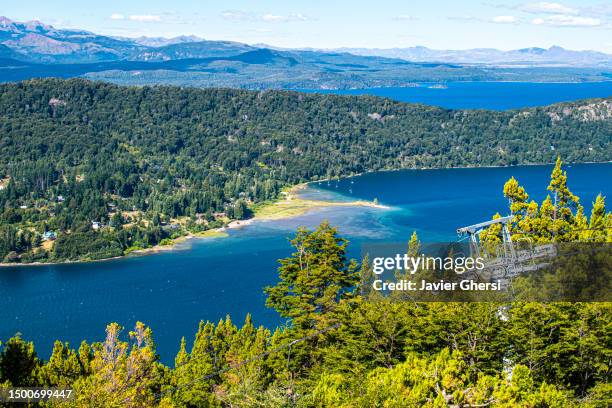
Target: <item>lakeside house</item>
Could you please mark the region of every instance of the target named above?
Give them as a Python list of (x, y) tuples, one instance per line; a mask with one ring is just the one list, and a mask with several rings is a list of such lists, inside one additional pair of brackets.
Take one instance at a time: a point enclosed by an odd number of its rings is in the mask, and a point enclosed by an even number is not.
[(43, 234), (43, 240), (48, 241), (48, 240), (52, 241), (56, 239), (57, 237), (55, 232), (51, 231), (48, 231)]
[(163, 224), (162, 229), (166, 231), (172, 231), (180, 229), (180, 224), (174, 223), (170, 223), (172, 224), (164, 225)]

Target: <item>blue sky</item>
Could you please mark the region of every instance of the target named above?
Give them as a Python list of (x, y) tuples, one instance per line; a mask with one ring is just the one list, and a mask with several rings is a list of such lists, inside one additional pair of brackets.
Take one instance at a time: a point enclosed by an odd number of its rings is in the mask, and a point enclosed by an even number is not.
[(318, 48), (355, 47), (377, 47), (384, 48), (422, 45), (439, 49), (459, 49), (483, 47), (511, 49), (535, 46), (546, 47), (557, 45), (572, 49), (592, 49), (612, 53), (612, 3), (601, 1), (566, 1), (560, 2), (471, 0), (467, 1), (404, 1), (382, 0), (365, 2), (340, 0), (233, 1), (181, 0), (79, 1), (75, 0), (35, 1), (22, 0), (4, 3), (0, 13), (11, 19), (22, 21), (35, 19), (62, 28), (81, 28), (103, 34), (121, 36), (172, 36), (193, 34), (207, 39), (240, 41), (251, 44), (264, 43), (282, 47), (314, 47)]

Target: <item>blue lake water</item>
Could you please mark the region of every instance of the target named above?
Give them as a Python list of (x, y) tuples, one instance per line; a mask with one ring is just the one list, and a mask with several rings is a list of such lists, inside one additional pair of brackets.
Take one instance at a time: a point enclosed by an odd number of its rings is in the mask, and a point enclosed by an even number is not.
[[(228, 238), (190, 240), (173, 251), (95, 263), (0, 268), (0, 339), (4, 340), (18, 332), (35, 343), (39, 353), (48, 358), (54, 339), (61, 339), (77, 347), (83, 338), (90, 342), (103, 340), (106, 323), (116, 321), (130, 329), (138, 319), (152, 326), (162, 361), (172, 363), (182, 335), (190, 342), (201, 319), (215, 321), (229, 314), (235, 322), (241, 322), (250, 311), (256, 323), (272, 327), (283, 323), (275, 311), (265, 308), (262, 289), (276, 281), (277, 260), (292, 253), (288, 241), (298, 226), (314, 227), (326, 219), (338, 227), (341, 234), (350, 240), (350, 254), (357, 258), (363, 243), (407, 240), (415, 229), (423, 241), (455, 240), (457, 227), (485, 220), (496, 212), (507, 213), (507, 203), (502, 194), (503, 183), (511, 176), (517, 177), (534, 199), (540, 200), (545, 197), (551, 166), (529, 166), (528, 167), (432, 170), (412, 170), (374, 173), (336, 181), (313, 184), (302, 193), (305, 197), (331, 200), (375, 199), (391, 208), (386, 210), (361, 207), (329, 207), (312, 211), (302, 216), (284, 220), (260, 222), (231, 231)], [(598, 192), (611, 197), (612, 164), (585, 164), (568, 167), (569, 185), (588, 210)]]
[(318, 90), (309, 92), (342, 94), (349, 95), (359, 95), (366, 94), (390, 98), (399, 101), (432, 105), (455, 109), (481, 109), (504, 110), (543, 105), (588, 98), (607, 97), (612, 96), (612, 81), (605, 82), (573, 83), (541, 83), (519, 82), (448, 82), (445, 89), (432, 88), (430, 84), (422, 84), (418, 87), (394, 88), (381, 88), (346, 90)]

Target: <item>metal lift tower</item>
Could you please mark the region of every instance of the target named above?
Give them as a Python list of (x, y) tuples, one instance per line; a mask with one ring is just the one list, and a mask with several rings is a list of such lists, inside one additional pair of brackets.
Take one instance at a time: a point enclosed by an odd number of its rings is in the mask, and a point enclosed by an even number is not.
[[(530, 239), (525, 239), (528, 245), (527, 249), (519, 247), (515, 248), (515, 244), (520, 244), (512, 241), (509, 225), (512, 221), (513, 217), (512, 215), (456, 229), (459, 235), (468, 235), (470, 242), (470, 251), (472, 256), (488, 258), (486, 265), (491, 272), (491, 276), (495, 279), (504, 279), (513, 277), (525, 272), (529, 272), (539, 269), (548, 265), (546, 260), (556, 256), (556, 247), (552, 244), (533, 246)], [(487, 253), (482, 253), (480, 245), (479, 235), (485, 228), (497, 224), (502, 224), (503, 254), (499, 253), (494, 255)]]
[(507, 216), (496, 219), (468, 226), (457, 229), (457, 234), (462, 235), (467, 234), (470, 240), (470, 249), (473, 256), (481, 256), (479, 237), (480, 233), (486, 228), (495, 224), (502, 224), (502, 235), (504, 252), (506, 257), (514, 258), (515, 254), (508, 225), (512, 220), (514, 216)]

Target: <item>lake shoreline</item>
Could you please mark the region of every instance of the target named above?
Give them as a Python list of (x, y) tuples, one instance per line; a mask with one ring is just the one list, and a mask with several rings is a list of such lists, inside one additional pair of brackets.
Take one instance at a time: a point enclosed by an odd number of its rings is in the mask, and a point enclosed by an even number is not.
[(0, 268), (18, 266), (26, 267), (37, 266), (47, 266), (69, 264), (85, 264), (97, 262), (103, 262), (176, 250), (179, 245), (193, 239), (203, 239), (224, 238), (229, 236), (228, 231), (242, 228), (257, 222), (290, 218), (302, 215), (313, 209), (337, 206), (356, 206), (383, 209), (390, 209), (390, 207), (363, 200), (351, 201), (330, 201), (308, 200), (299, 198), (299, 191), (306, 188), (311, 182), (294, 185), (281, 194), (286, 196), (262, 205), (252, 218), (241, 220), (233, 220), (223, 227), (209, 230), (199, 233), (188, 233), (174, 239), (172, 243), (165, 245), (157, 245), (147, 248), (137, 249), (123, 255), (100, 259), (90, 260), (70, 260), (54, 262), (8, 263), (0, 263)]
[[(338, 206), (366, 207), (389, 210), (391, 207), (364, 200), (348, 201), (322, 201), (299, 198), (299, 191), (305, 189), (308, 185), (343, 179), (348, 179), (368, 174), (386, 172), (397, 172), (407, 170), (425, 171), (430, 170), (477, 169), (511, 168), (520, 167), (550, 166), (555, 163), (531, 163), (505, 166), (498, 165), (474, 166), (436, 167), (390, 169), (381, 169), (335, 178), (327, 178), (301, 183), (290, 187), (280, 194), (285, 196), (261, 205), (255, 211), (255, 215), (251, 218), (243, 220), (233, 220), (224, 227), (208, 230), (201, 233), (189, 233), (174, 239), (172, 243), (167, 245), (156, 245), (152, 247), (135, 250), (123, 255), (93, 260), (70, 260), (54, 262), (8, 263), (0, 262), (0, 269), (8, 267), (50, 266), (68, 264), (84, 264), (110, 261), (176, 250), (178, 245), (182, 244), (192, 239), (202, 239), (223, 238), (229, 235), (227, 231), (235, 229), (239, 229), (257, 222), (285, 219), (300, 216), (314, 209)], [(590, 164), (610, 164), (612, 160), (600, 162), (583, 162), (567, 163), (567, 165)]]
[[(472, 166), (469, 165), (465, 166), (441, 167), (428, 167), (414, 168), (408, 167), (397, 169), (385, 169), (373, 170), (340, 177), (324, 178), (317, 180), (304, 183), (304, 185), (313, 184), (330, 181), (337, 181), (343, 179), (348, 179), (374, 173), (391, 172), (396, 172), (408, 170), (415, 171), (442, 170), (471, 169), (487, 169), (510, 168), (526, 167), (549, 166), (554, 166), (555, 162), (550, 162), (548, 163), (534, 163), (510, 165), (494, 165)], [(580, 165), (585, 164), (608, 164), (612, 163), (612, 159), (608, 161), (598, 161), (574, 162), (564, 163), (564, 166)]]
[(543, 106), (556, 106), (583, 100), (609, 98), (612, 93), (612, 80), (607, 78), (595, 81), (569, 81), (565, 80), (551, 81), (508, 80), (488, 81), (431, 81), (413, 82), (391, 85), (375, 86), (341, 87), (337, 89), (291, 89), (299, 92), (322, 95), (369, 96), (388, 99), (396, 102), (430, 106), (447, 110), (488, 111), (501, 111), (506, 112), (528, 110)]
[[(424, 88), (431, 89), (430, 85), (464, 84), (468, 84), (477, 82), (480, 83), (529, 84), (539, 85), (543, 84), (560, 85), (600, 84), (612, 82), (612, 79), (603, 79), (601, 80), (571, 81), (537, 81), (515, 80), (481, 80), (477, 81), (463, 80), (431, 81), (423, 81), (409, 82), (405, 84), (392, 86), (378, 86), (356, 87), (305, 88), (287, 88), (286, 90), (295, 92), (308, 93), (313, 93), (334, 94), (334, 92), (371, 90), (392, 89), (419, 88)], [(378, 97), (389, 98), (384, 96), (373, 95)], [(345, 95), (353, 95), (351, 94), (342, 94)]]

